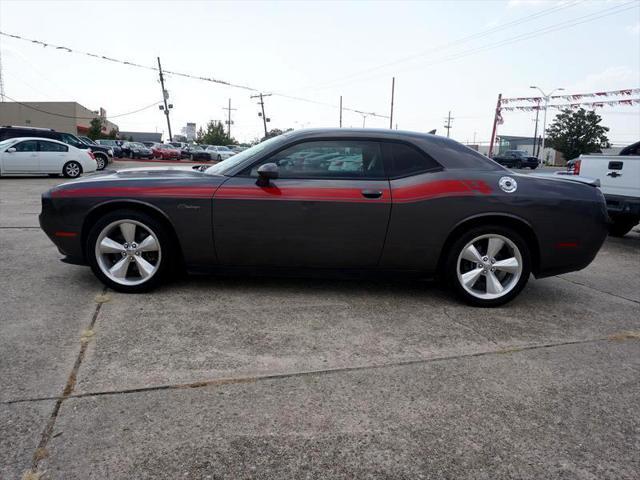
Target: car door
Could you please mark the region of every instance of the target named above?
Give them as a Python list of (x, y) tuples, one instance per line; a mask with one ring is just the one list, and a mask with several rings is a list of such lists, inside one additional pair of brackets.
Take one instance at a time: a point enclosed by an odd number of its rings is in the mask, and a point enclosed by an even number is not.
[(68, 157), (68, 146), (55, 142), (43, 140), (39, 140), (40, 171), (44, 173), (60, 173), (64, 164)]
[(5, 150), (3, 153), (3, 171), (7, 173), (35, 173), (39, 172), (39, 163), (38, 140), (24, 140), (11, 146), (16, 150), (10, 152)]
[[(386, 177), (379, 143), (356, 140), (310, 140), (293, 145), (260, 160), (225, 182), (215, 193), (213, 204), (213, 218), (215, 247), (219, 262), (228, 265), (276, 266), (289, 267), (369, 267), (377, 265), (384, 243), (391, 208), (389, 182)], [(266, 185), (258, 181), (257, 168), (266, 163), (275, 163), (279, 169), (279, 177)], [(329, 160), (322, 156), (331, 153)]]

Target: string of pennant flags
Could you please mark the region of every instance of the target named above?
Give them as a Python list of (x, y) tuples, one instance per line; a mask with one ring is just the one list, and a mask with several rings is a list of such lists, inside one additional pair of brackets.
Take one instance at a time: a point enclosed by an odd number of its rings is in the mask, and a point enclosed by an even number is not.
[[(562, 99), (568, 101), (573, 101), (580, 100), (584, 98), (613, 97), (628, 96), (640, 94), (640, 88), (634, 88), (632, 89), (626, 89), (609, 91), (605, 91), (589, 93), (584, 93), (564, 95), (555, 95), (548, 98), (552, 99)], [(539, 97), (524, 97), (502, 98), (500, 103), (504, 105), (511, 103), (527, 102), (536, 103), (543, 102), (546, 98), (538, 96)], [(595, 103), (600, 103), (607, 104), (607, 102), (592, 102)]]
[[(560, 110), (569, 109), (575, 109), (583, 107), (594, 108), (600, 108), (623, 105), (624, 106), (640, 105), (640, 98), (635, 98), (631, 99), (623, 99), (607, 101), (585, 102), (565, 104), (560, 104), (548, 105), (548, 108)], [(509, 106), (499, 108), (505, 111), (534, 111), (538, 110), (542, 111), (546, 108), (541, 105), (537, 105), (533, 106)]]

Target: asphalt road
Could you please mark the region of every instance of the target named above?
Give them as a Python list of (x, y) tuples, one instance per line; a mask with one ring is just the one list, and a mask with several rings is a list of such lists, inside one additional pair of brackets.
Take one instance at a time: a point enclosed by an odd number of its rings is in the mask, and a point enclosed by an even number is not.
[(179, 280), (148, 295), (125, 295), (105, 290), (87, 268), (62, 264), (56, 249), (38, 227), (39, 193), (62, 180), (46, 178), (0, 179), (0, 250), (3, 254), (0, 284), (0, 479), (18, 479), (27, 473), (43, 473), (46, 479), (271, 478), (585, 479), (637, 479), (640, 466), (640, 235), (637, 231), (622, 239), (608, 239), (593, 264), (583, 271), (531, 282), (518, 299), (505, 307), (489, 310), (464, 307), (435, 285), (423, 282), (194, 277)]

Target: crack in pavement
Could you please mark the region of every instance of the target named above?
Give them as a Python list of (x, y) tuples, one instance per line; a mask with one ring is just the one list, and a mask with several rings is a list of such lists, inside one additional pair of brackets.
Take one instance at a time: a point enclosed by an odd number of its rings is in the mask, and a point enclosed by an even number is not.
[(497, 342), (476, 330), (472, 327), (465, 324), (461, 322), (452, 316), (447, 309), (447, 307), (443, 307), (443, 312), (447, 318), (456, 324), (466, 329), (483, 338), (493, 344), (499, 346)]
[[(62, 404), (66, 399), (70, 397), (75, 387), (77, 374), (85, 355), (88, 344), (85, 338), (81, 338), (81, 345), (80, 349), (66, 383), (61, 396), (49, 398), (57, 400), (49, 419), (41, 435), (40, 441), (33, 455), (31, 466), (29, 472), (35, 475), (37, 472), (39, 462), (44, 458), (43, 454), (52, 435), (54, 426)], [(86, 331), (92, 331), (94, 327), (104, 302), (96, 302), (97, 304)], [(107, 289), (105, 286), (102, 291), (102, 295), (106, 295)]]
[(640, 301), (636, 300), (620, 295), (610, 292), (599, 289), (583, 283), (560, 276), (555, 277), (568, 282), (577, 285), (605, 294), (622, 299), (628, 301), (638, 304), (640, 304)]
[(548, 343), (526, 345), (510, 347), (506, 346), (496, 350), (490, 350), (479, 352), (409, 360), (382, 364), (375, 364), (302, 371), (237, 377), (226, 377), (201, 381), (177, 384), (171, 384), (116, 390), (110, 390), (67, 395), (62, 397), (42, 397), (27, 399), (20, 399), (5, 401), (1, 404), (12, 404), (53, 400), (63, 401), (69, 398), (81, 398), (169, 390), (185, 389), (244, 383), (252, 383), (260, 381), (335, 374), (380, 369), (400, 367), (443, 362), (478, 357), (516, 353), (540, 349), (595, 343), (603, 341), (612, 341), (613, 335), (608, 336)]

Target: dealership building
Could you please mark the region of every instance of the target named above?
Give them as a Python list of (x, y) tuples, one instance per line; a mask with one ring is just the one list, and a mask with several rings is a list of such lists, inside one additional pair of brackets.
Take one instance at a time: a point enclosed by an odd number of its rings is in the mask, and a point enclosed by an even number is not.
[(82, 135), (87, 133), (92, 119), (100, 117), (103, 121), (103, 133), (107, 134), (112, 130), (118, 130), (118, 126), (106, 119), (106, 111), (102, 108), (96, 111), (92, 111), (76, 102), (0, 102), (0, 125), (25, 126), (43, 128), (50, 128), (58, 131)]

